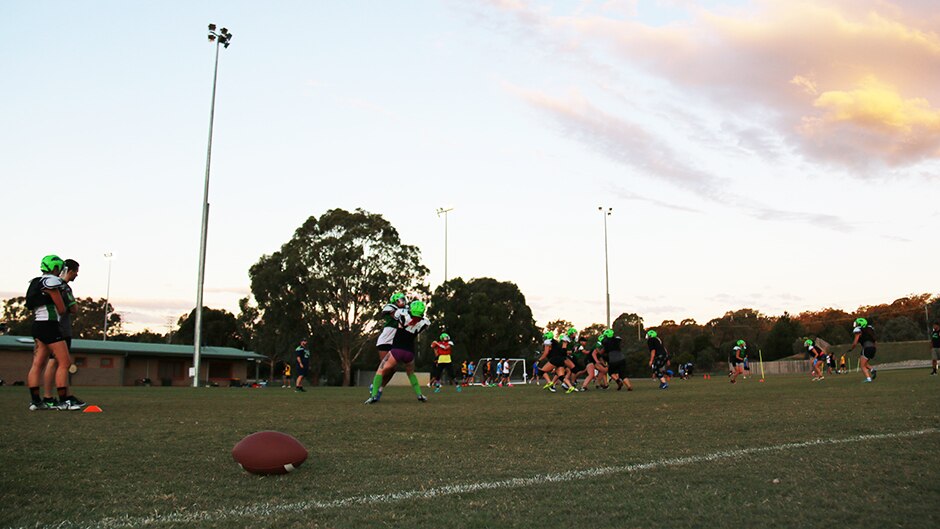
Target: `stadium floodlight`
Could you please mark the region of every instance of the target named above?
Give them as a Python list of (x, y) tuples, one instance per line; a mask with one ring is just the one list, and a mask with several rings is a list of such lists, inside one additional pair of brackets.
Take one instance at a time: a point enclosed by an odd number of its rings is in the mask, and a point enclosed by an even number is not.
[(108, 271), (105, 302), (103, 310), (104, 314), (103, 333), (102, 341), (106, 341), (107, 333), (109, 311), (108, 311), (110, 292), (111, 269), (114, 256), (113, 252), (110, 251), (103, 254), (105, 259), (108, 261)]
[(225, 27), (220, 32), (216, 32), (216, 24), (208, 24), (209, 41), (216, 44), (212, 94), (211, 100), (209, 129), (204, 187), (204, 195), (201, 225), (199, 260), (197, 283), (197, 294), (195, 314), (194, 345), (193, 367), (194, 369), (193, 386), (198, 387), (199, 383), (202, 331), (202, 314), (203, 298), (209, 206), (209, 184), (213, 130), (218, 68), (219, 46), (229, 47), (232, 36)]
[(444, 216), (445, 224), (445, 256), (444, 279), (443, 283), (446, 283), (448, 278), (448, 213), (455, 209), (452, 207), (444, 207), (436, 209), (436, 212), (439, 218), (442, 214)]
[(606, 302), (606, 323), (608, 328), (610, 328), (610, 304), (609, 281), (608, 250), (607, 221), (607, 217), (611, 215), (612, 211), (612, 207), (607, 207), (605, 211), (605, 206), (599, 206), (598, 209), (602, 214), (604, 221), (604, 242), (605, 264), (605, 280)]

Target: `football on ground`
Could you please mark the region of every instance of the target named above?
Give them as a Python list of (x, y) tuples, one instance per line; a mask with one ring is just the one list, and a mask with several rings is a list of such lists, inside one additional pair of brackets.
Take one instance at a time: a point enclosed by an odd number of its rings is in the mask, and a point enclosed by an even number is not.
[(290, 435), (275, 431), (261, 431), (249, 435), (236, 444), (232, 451), (233, 458), (243, 469), (251, 473), (263, 475), (276, 474), (285, 474), (292, 471), (301, 465), (308, 458), (308, 453), (304, 446), (296, 439)]

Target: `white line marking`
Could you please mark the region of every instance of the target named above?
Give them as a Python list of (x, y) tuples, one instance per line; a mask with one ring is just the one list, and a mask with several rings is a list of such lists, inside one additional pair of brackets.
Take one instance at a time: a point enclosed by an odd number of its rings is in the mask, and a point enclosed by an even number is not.
[(938, 433), (940, 429), (930, 428), (920, 430), (892, 433), (860, 435), (841, 439), (821, 439), (768, 446), (716, 452), (702, 455), (663, 459), (642, 463), (619, 466), (613, 466), (538, 475), (526, 478), (514, 478), (495, 481), (443, 486), (429, 489), (370, 495), (364, 495), (329, 501), (314, 500), (282, 504), (265, 503), (220, 510), (159, 514), (147, 516), (129, 516), (111, 517), (88, 523), (65, 521), (42, 526), (61, 529), (133, 528), (158, 524), (193, 524), (201, 522), (216, 522), (231, 518), (254, 517), (267, 517), (283, 513), (296, 513), (311, 510), (320, 510), (393, 503), (414, 499), (425, 499), (497, 489), (518, 488), (584, 479), (622, 473), (630, 473), (664, 467), (671, 467), (736, 458), (750, 455), (791, 450), (817, 446), (913, 437)]

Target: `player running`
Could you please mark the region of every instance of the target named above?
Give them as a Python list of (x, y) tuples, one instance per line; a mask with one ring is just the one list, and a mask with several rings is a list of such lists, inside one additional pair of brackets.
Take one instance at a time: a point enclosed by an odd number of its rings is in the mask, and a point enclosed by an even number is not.
[(650, 352), (650, 356), (649, 365), (654, 376), (660, 380), (660, 389), (667, 389), (669, 386), (666, 380), (666, 376), (665, 369), (669, 359), (668, 352), (655, 330), (649, 330), (646, 334), (648, 348)]
[[(566, 358), (566, 354), (561, 343), (556, 340), (552, 331), (546, 331), (543, 335), (543, 352), (539, 360), (539, 363), (547, 358), (547, 362), (539, 368), (546, 383), (542, 388), (556, 393), (555, 385), (559, 377), (564, 376), (564, 365)], [(554, 378), (549, 376), (550, 373), (554, 374)]]
[(419, 402), (425, 402), (429, 399), (423, 395), (417, 378), (414, 374), (414, 363), (417, 335), (428, 328), (430, 321), (424, 317), (426, 306), (424, 302), (417, 300), (411, 303), (407, 309), (403, 308), (397, 311), (395, 318), (399, 326), (394, 336), (391, 349), (387, 355), (383, 366), (374, 377), (371, 396), (364, 404), (373, 404), (379, 401), (378, 395), (383, 377), (387, 376), (391, 378), (395, 371), (397, 365), (403, 364), (410, 382)]
[(607, 369), (609, 375), (617, 384), (619, 392), (626, 385), (628, 391), (633, 391), (632, 385), (629, 380), (625, 375), (626, 359), (624, 354), (621, 349), (622, 340), (619, 336), (615, 336), (613, 329), (606, 329), (602, 335), (601, 346), (609, 363)]
[(876, 370), (870, 366), (870, 361), (875, 357), (877, 344), (873, 327), (868, 322), (866, 318), (857, 318), (855, 321), (855, 326), (853, 330), (854, 340), (847, 353), (853, 351), (857, 345), (861, 344), (860, 366), (866, 378), (863, 382), (868, 383), (872, 382), (877, 376)]
[(813, 376), (812, 381), (817, 381), (822, 380), (825, 378), (822, 370), (823, 366), (826, 361), (826, 355), (821, 348), (815, 345), (814, 341), (808, 338), (804, 341), (804, 345), (807, 349), (810, 356), (813, 360), (812, 367), (812, 374)]
[(574, 356), (577, 340), (576, 341), (577, 332), (577, 328), (571, 327), (566, 332), (561, 338), (562, 345), (565, 352), (565, 373), (562, 385), (567, 394), (577, 391), (576, 385), (572, 375), (575, 371), (576, 366)]
[(31, 399), (29, 410), (34, 411), (51, 409), (40, 398), (40, 387), (42, 375), (50, 356), (54, 356), (57, 362), (54, 379), (58, 398), (58, 404), (55, 409), (64, 410), (80, 410), (83, 403), (68, 392), (68, 370), (71, 365), (70, 355), (59, 324), (59, 319), (67, 310), (62, 295), (63, 282), (59, 275), (64, 268), (64, 261), (56, 255), (47, 255), (41, 260), (40, 269), (42, 275), (31, 280), (25, 297), (25, 307), (33, 312), (32, 336), (35, 342), (34, 358), (27, 377), (27, 381)]
[[(398, 323), (396, 319), (396, 312), (406, 307), (408, 303), (406, 296), (403, 293), (397, 292), (392, 294), (388, 303), (384, 305), (379, 314), (383, 319), (383, 327), (376, 344), (378, 351), (379, 360), (377, 372), (381, 370), (384, 364), (385, 359), (392, 347), (394, 337), (398, 328)], [(383, 379), (378, 391), (378, 397), (380, 400), (382, 392), (394, 373)], [(369, 392), (371, 396), (373, 388), (370, 384)]]
[(729, 358), (732, 367), (731, 378), (730, 382), (733, 384), (736, 383), (736, 378), (744, 373), (743, 364), (746, 353), (746, 342), (740, 338), (733, 348)]

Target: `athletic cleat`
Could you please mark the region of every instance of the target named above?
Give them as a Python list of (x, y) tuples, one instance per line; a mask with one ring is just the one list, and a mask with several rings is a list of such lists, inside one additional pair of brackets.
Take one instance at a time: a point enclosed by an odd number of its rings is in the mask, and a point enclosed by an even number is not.
[(441, 389), (440, 387), (435, 387), (434, 391), (432, 392), (437, 393), (438, 393), (442, 390)]
[(41, 411), (51, 409), (47, 406), (45, 402), (39, 401), (32, 401), (28, 409), (31, 411)]
[(456, 388), (457, 393), (462, 391), (462, 386), (458, 385)]
[(419, 395), (418, 394), (417, 399), (419, 402), (427, 402), (428, 400), (428, 398), (423, 395)]
[(42, 402), (46, 407), (48, 409), (55, 409), (58, 404), (57, 400), (56, 400), (52, 398), (44, 398)]
[(661, 383), (660, 385), (660, 389), (663, 390), (667, 389), (669, 387), (668, 383)]
[(821, 376), (816, 379), (820, 381), (825, 379), (825, 377), (823, 376)]
[(84, 408), (88, 404), (86, 402), (82, 401), (73, 395), (68, 397), (67, 396), (67, 400), (70, 400), (71, 403), (80, 407), (80, 408)]
[(570, 386), (565, 382), (562, 382), (561, 386), (563, 387), (561, 388), (566, 390), (569, 389)]
[(617, 386), (617, 391), (623, 390), (622, 389), (624, 385), (623, 382), (619, 379), (616, 380)]
[(584, 392), (588, 391), (588, 388), (584, 387), (580, 387), (578, 391), (580, 392)]
[(56, 409), (63, 411), (74, 411), (79, 410), (83, 407), (75, 403), (71, 399), (67, 398), (58, 403)]
[(735, 384), (736, 382), (736, 380), (735, 379), (731, 379), (730, 382), (731, 384)]
[(569, 386), (565, 393), (568, 394), (578, 391), (576, 387), (572, 386)]
[(364, 404), (368, 405), (378, 403), (379, 401), (379, 399), (375, 397), (371, 397), (365, 401)]
[(871, 378), (872, 380), (876, 379), (877, 375), (877, 370), (875, 369), (871, 369)]
[(298, 386), (295, 388), (295, 392), (306, 392), (306, 391), (303, 386)]
[(866, 379), (861, 382), (866, 383), (870, 383), (872, 382), (872, 378), (868, 377)]

